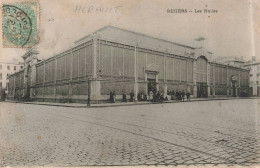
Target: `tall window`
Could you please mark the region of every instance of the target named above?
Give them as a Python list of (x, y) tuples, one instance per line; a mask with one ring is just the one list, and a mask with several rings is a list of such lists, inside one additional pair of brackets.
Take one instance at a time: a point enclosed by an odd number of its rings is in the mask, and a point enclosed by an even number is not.
[(14, 70), (16, 70), (16, 66), (14, 66)]
[(196, 68), (197, 82), (199, 82), (206, 83), (207, 81), (207, 60), (203, 57), (199, 57), (197, 60), (197, 70)]
[(10, 66), (8, 64), (7, 66), (7, 70), (10, 70)]
[(2, 80), (2, 73), (0, 73), (0, 80)]
[(2, 69), (2, 65), (0, 65), (0, 69)]

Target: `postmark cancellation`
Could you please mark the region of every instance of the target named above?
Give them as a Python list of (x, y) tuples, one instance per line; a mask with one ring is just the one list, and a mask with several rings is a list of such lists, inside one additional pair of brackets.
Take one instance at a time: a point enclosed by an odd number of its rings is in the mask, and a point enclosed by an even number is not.
[(39, 30), (39, 4), (36, 2), (22, 2), (20, 3), (16, 2), (18, 3), (2, 4), (2, 32), (3, 42), (2, 44), (4, 48), (27, 48), (32, 47), (39, 42), (39, 38), (38, 34)]

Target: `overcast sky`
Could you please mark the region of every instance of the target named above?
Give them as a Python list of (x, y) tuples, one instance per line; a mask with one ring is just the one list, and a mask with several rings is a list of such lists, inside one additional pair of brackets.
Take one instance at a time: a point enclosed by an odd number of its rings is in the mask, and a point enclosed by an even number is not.
[[(142, 33), (156, 37), (196, 47), (202, 45), (208, 50), (214, 53), (215, 56), (243, 56), (246, 60), (251, 59), (251, 56), (259, 54), (253, 52), (253, 42), (258, 40), (258, 38), (253, 39), (253, 34), (250, 12), (250, 0), (230, 0), (226, 1), (214, 0), (155, 0), (89, 0), (68, 0), (64, 1), (58, 0), (39, 0), (40, 4), (40, 27), (39, 34), (40, 40), (36, 47), (40, 53), (38, 58), (45, 59), (66, 49), (73, 45), (75, 41), (82, 37), (91, 33), (100, 28), (109, 24), (118, 27)], [(21, 56), (26, 52), (26, 49), (6, 48), (0, 48), (0, 56), (1, 61), (9, 62), (16, 58), (21, 60)], [(167, 9), (185, 9), (193, 11), (186, 13), (167, 13)], [(218, 10), (218, 12), (209, 14), (201, 13), (194, 13), (195, 9), (199, 10), (210, 9)], [(112, 8), (110, 13), (97, 11), (95, 10), (99, 7), (106, 8)], [(207, 39), (201, 43), (194, 40), (199, 37), (203, 37)], [(91, 13), (87, 12), (91, 7)], [(259, 34), (258, 28), (255, 32)], [(80, 11), (75, 9), (82, 9)]]

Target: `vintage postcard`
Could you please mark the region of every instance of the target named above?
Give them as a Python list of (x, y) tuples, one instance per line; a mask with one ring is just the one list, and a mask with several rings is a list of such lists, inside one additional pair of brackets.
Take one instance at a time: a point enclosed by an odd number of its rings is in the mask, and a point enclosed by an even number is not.
[(260, 17), (259, 13), (260, 1), (254, 0), (97, 0), (0, 0), (0, 34), (0, 110), (0, 167), (105, 167), (109, 166), (122, 167), (138, 167), (215, 166), (222, 167), (233, 166), (258, 167), (260, 163), (259, 99), (260, 95)]

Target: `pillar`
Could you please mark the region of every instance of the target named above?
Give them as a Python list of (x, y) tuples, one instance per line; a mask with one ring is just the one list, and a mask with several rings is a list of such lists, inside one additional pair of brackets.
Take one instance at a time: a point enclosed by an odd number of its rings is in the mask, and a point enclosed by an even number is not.
[(213, 76), (212, 74), (213, 80), (213, 97), (215, 97), (215, 88), (216, 90), (215, 85), (215, 65), (213, 65)]
[[(148, 96), (149, 93), (148, 92), (148, 86), (147, 73), (145, 73), (145, 92)], [(144, 71), (145, 71), (145, 70), (144, 69)]]
[(72, 79), (73, 65), (73, 53), (71, 49), (70, 54), (71, 59), (70, 66), (70, 74), (69, 89), (68, 96), (69, 98), (72, 97)]
[(90, 85), (90, 100), (93, 101), (98, 101), (100, 100), (101, 92), (101, 82), (97, 80), (91, 80)]
[(90, 82), (90, 100), (93, 101), (98, 101), (100, 100), (101, 92), (101, 83), (98, 79), (97, 71), (98, 51), (98, 40), (96, 36), (93, 36), (93, 75), (92, 75), (93, 77)]
[(15, 87), (16, 79), (16, 75), (14, 73), (13, 77), (14, 75), (14, 84), (13, 88), (14, 86), (13, 93), (13, 99), (15, 99), (15, 93), (16, 85)]
[(230, 90), (229, 81), (228, 82), (229, 77), (228, 66), (226, 69), (227, 75), (226, 73), (227, 79), (226, 78), (227, 83), (226, 86), (227, 84), (227, 96), (231, 95), (230, 94)]
[(207, 97), (210, 97), (210, 65), (208, 61), (207, 64)]
[(134, 50), (134, 75), (135, 73), (134, 82), (134, 99), (136, 102), (137, 98), (138, 90), (138, 86), (137, 79), (138, 81), (137, 72), (137, 49), (135, 45)]
[(156, 73), (156, 90), (159, 91), (158, 76), (158, 73)]
[(96, 37), (93, 37), (93, 77), (94, 79), (97, 78), (97, 58), (98, 50), (97, 52), (98, 48), (97, 39)]
[(53, 96), (56, 97), (56, 88), (57, 74), (57, 57), (55, 60), (55, 72), (54, 81), (53, 92)]
[(164, 99), (167, 95), (167, 83), (164, 83)]
[(196, 99), (197, 95), (197, 91), (196, 78), (196, 60), (194, 60), (193, 63), (193, 97), (195, 97)]
[[(163, 95), (164, 93), (164, 99), (167, 95), (167, 76), (166, 72), (167, 74), (166, 60), (166, 56), (164, 53), (164, 91)], [(167, 50), (166, 51), (167, 53)]]
[(31, 98), (35, 96), (35, 92), (36, 78), (37, 77), (36, 74), (36, 69), (37, 59), (35, 59), (32, 61), (31, 68), (31, 81), (30, 96)]
[(29, 67), (29, 63), (26, 63), (24, 67), (24, 72), (23, 79), (24, 77), (23, 89), (22, 91), (24, 92), (22, 94), (24, 98), (25, 97), (29, 96), (28, 93), (28, 77)]

